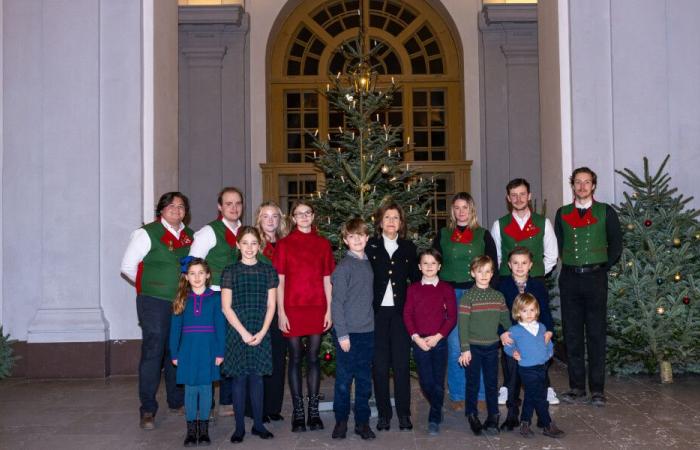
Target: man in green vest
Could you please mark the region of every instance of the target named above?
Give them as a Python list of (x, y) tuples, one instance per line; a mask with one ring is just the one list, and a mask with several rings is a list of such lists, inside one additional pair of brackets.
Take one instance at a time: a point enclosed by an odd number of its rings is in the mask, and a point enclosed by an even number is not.
[[(211, 278), (212, 282), (211, 290), (219, 291), (221, 275), (225, 267), (232, 264), (238, 260), (237, 233), (241, 225), (240, 218), (244, 209), (244, 203), (243, 196), (240, 190), (234, 187), (225, 187), (220, 192), (217, 198), (219, 217), (203, 227), (195, 233), (189, 255), (207, 260), (212, 274)], [(222, 376), (219, 385), (219, 416), (233, 416), (232, 378)]]
[(183, 222), (189, 213), (189, 205), (187, 197), (179, 192), (169, 192), (161, 196), (156, 208), (156, 220), (140, 228), (133, 232), (121, 263), (121, 272), (136, 285), (137, 293), (136, 304), (139, 324), (142, 330), (142, 343), (139, 369), (140, 427), (149, 430), (155, 427), (154, 419), (158, 408), (156, 397), (163, 369), (166, 384), (167, 402), (171, 412), (183, 413), (184, 390), (176, 385), (176, 369), (170, 361), (169, 339), (172, 310), (172, 302), (176, 295), (181, 274), (180, 258), (187, 256), (192, 242), (193, 233)]
[[(562, 261), (562, 268), (559, 280), (563, 332), (567, 353), (570, 390), (561, 395), (561, 399), (568, 403), (580, 403), (589, 401), (592, 405), (602, 407), (607, 402), (604, 393), (607, 323), (607, 272), (619, 259), (622, 249), (622, 235), (617, 214), (610, 205), (595, 201), (593, 196), (597, 183), (597, 174), (587, 167), (581, 167), (574, 170), (569, 180), (573, 190), (574, 202), (559, 208), (556, 214), (555, 229)], [(586, 375), (591, 396), (589, 400), (586, 394)], [(586, 372), (586, 358), (589, 364)]]

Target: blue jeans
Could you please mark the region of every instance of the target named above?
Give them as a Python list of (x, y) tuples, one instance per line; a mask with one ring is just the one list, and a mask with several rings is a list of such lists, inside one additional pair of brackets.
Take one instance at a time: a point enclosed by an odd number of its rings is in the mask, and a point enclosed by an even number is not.
[(490, 415), (495, 415), (499, 413), (498, 408), (498, 355), (500, 342), (497, 342), (493, 344), (484, 346), (480, 345), (470, 345), (470, 349), (472, 357), (471, 361), (465, 370), (467, 377), (466, 402), (466, 414), (478, 415), (477, 402), (479, 383), (474, 382), (482, 374), (485, 387), (486, 400), (488, 413)]
[(184, 400), (186, 416), (186, 421), (203, 420), (208, 420), (212, 397), (212, 384), (207, 384), (205, 385), (185, 385), (185, 395)]
[(540, 423), (545, 427), (549, 426), (551, 422), (551, 418), (548, 410), (546, 376), (546, 364), (527, 367), (518, 366), (518, 372), (523, 384), (525, 393), (521, 415), (521, 421), (530, 422), (533, 414), (533, 410), (536, 410)]
[(262, 419), (263, 389), (263, 382), (262, 375), (254, 374), (250, 374), (233, 377), (233, 406), (235, 414), (235, 422), (236, 426), (235, 433), (241, 435), (245, 430), (245, 416), (246, 394), (248, 390), (249, 392), (254, 423), (253, 427), (260, 431), (265, 430)]
[(360, 333), (349, 333), (351, 347), (348, 352), (344, 352), (340, 347), (337, 337), (333, 331), (333, 337), (336, 349), (336, 375), (333, 408), (337, 422), (348, 420), (350, 409), (350, 390), (354, 377), (355, 383), (355, 395), (353, 412), (356, 425), (369, 423), (370, 414), (369, 399), (372, 393), (372, 362), (374, 354), (374, 332)]
[(442, 423), (442, 410), (444, 399), (444, 388), (447, 359), (447, 344), (443, 338), (436, 346), (428, 351), (423, 350), (415, 344), (413, 346), (413, 354), (417, 367), (419, 382), (422, 390), (430, 405), (430, 409), (428, 419), (429, 423)]
[(136, 301), (137, 313), (139, 324), (142, 330), (142, 337), (141, 354), (139, 366), (139, 395), (141, 404), (140, 411), (141, 415), (148, 413), (156, 414), (158, 407), (156, 397), (161, 379), (161, 370), (164, 375), (166, 386), (167, 402), (169, 407), (174, 409), (182, 407), (184, 402), (184, 389), (176, 384), (176, 367), (172, 364), (169, 346), (169, 340), (172, 311), (172, 302), (145, 295), (138, 295)]
[[(459, 332), (459, 324), (457, 324), (447, 337), (447, 351), (448, 355), (447, 366), (447, 381), (450, 401), (465, 401), (466, 384), (465, 370), (458, 362), (461, 352), (461, 348)], [(457, 308), (459, 308), (459, 301), (462, 295), (469, 290), (456, 288), (455, 292)], [(478, 398), (481, 400), (485, 399), (483, 378), (481, 377)]]

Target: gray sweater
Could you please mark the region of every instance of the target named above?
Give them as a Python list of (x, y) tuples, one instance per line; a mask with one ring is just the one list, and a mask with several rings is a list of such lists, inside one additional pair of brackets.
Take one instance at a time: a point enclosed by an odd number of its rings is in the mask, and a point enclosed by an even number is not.
[(337, 265), (331, 277), (332, 287), (332, 298), (331, 309), (332, 319), (337, 337), (340, 340), (348, 337), (350, 333), (364, 333), (374, 331), (374, 313), (372, 304), (373, 298), (373, 273), (371, 264), (367, 258), (361, 259), (348, 250), (346, 255)]

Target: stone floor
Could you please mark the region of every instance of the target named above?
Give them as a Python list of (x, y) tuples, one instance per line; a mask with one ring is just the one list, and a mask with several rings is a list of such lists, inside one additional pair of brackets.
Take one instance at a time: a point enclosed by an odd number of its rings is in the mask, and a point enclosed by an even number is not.
[[(289, 403), (284, 408), (285, 421), (272, 424), (269, 428), (276, 436), (272, 441), (263, 441), (248, 433), (241, 448), (307, 449), (317, 448), (437, 449), (459, 448), (528, 449), (696, 449), (700, 448), (700, 414), (696, 407), (700, 402), (700, 377), (678, 377), (673, 385), (660, 385), (655, 378), (637, 377), (633, 378), (610, 378), (607, 386), (608, 406), (600, 409), (585, 405), (561, 405), (552, 407), (551, 412), (558, 425), (568, 433), (563, 439), (555, 440), (537, 434), (533, 439), (523, 439), (513, 432), (492, 436), (474, 437), (468, 429), (462, 413), (446, 411), (441, 434), (436, 437), (427, 436), (427, 407), (419, 392), (417, 380), (413, 380), (413, 420), (415, 427), (412, 432), (400, 432), (395, 418), (390, 432), (382, 432), (375, 441), (363, 441), (351, 433), (345, 441), (332, 440), (329, 433), (334, 422), (331, 411), (322, 415), (327, 427), (326, 431), (291, 434), (289, 427)], [(107, 380), (30, 381), (13, 379), (0, 382), (0, 449), (94, 449), (181, 448), (185, 425), (183, 417), (160, 413), (156, 419), (157, 427), (155, 431), (143, 431), (138, 426), (137, 381), (132, 377), (120, 377)], [(213, 444), (210, 448), (232, 448), (229, 438), (233, 429), (233, 417), (219, 419), (211, 428)], [(566, 386), (565, 367), (556, 363), (551, 372), (553, 385), (560, 393)], [(323, 382), (322, 389), (328, 399), (332, 398), (332, 378)]]

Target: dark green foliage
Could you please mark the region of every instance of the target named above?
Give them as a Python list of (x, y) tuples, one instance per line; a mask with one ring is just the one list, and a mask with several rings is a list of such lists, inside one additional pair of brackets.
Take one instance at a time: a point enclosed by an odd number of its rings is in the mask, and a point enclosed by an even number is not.
[(10, 338), (9, 334), (5, 335), (2, 326), (0, 326), (0, 379), (10, 376), (17, 357), (13, 355), (12, 344), (13, 342)]
[(658, 372), (661, 360), (672, 363), (674, 372), (700, 372), (700, 226), (697, 218), (700, 212), (686, 206), (693, 197), (685, 198), (669, 185), (671, 177), (663, 171), (669, 159), (668, 155), (654, 175), (650, 173), (648, 160), (644, 157), (644, 175), (639, 177), (629, 169), (618, 171), (631, 191), (624, 194), (625, 200), (615, 208), (619, 216), (623, 233), (623, 252), (619, 263), (611, 269), (609, 279), (608, 320), (608, 364), (611, 371), (619, 373)]

